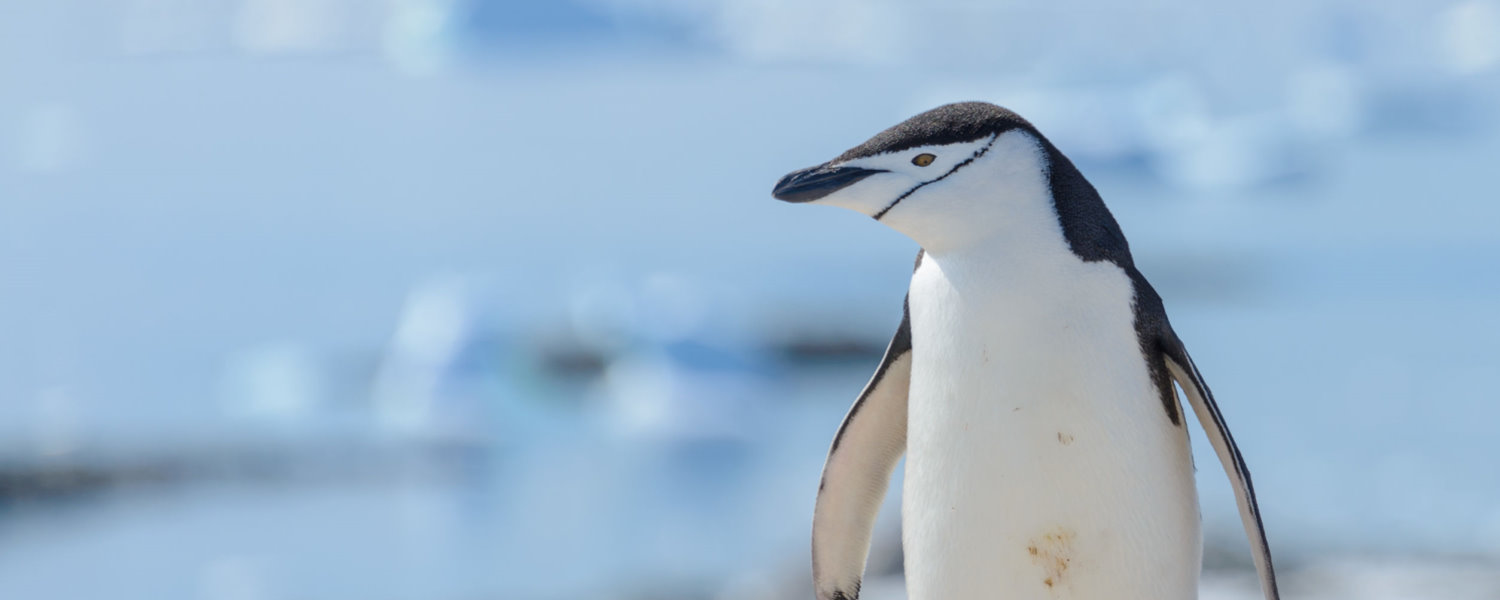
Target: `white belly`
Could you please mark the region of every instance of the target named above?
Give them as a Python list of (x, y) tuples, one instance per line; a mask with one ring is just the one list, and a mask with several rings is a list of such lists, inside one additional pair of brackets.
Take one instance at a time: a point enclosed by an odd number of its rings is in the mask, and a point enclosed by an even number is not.
[(996, 270), (992, 265), (943, 263), (929, 255), (914, 276), (910, 299), (913, 351), (903, 516), (907, 584), (911, 600), (1029, 599), (1132, 600), (1178, 600), (1195, 598), (1201, 559), (1200, 521), (1186, 429), (1171, 422), (1150, 379), (1133, 327), (1132, 286), (1124, 272), (1110, 262), (1086, 263), (1077, 260), (1031, 261), (1025, 272)]

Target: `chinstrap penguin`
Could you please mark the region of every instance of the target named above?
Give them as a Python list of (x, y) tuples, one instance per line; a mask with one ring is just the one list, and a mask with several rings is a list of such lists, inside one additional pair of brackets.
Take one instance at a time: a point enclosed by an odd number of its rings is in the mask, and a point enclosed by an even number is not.
[(1272, 563), (1248, 469), (1201, 375), (1168, 322), (1161, 299), (1133, 263), (1126, 239), (1095, 189), (1056, 147), (1019, 115), (992, 104), (973, 102), (941, 106), (890, 128), (826, 163), (789, 174), (772, 191), (779, 200), (839, 206), (865, 214), (908, 236), (921, 246), (898, 330), (874, 376), (860, 393), (833, 439), (819, 488), (813, 526), (813, 579), (819, 600), (857, 599), (874, 521), (890, 476), (903, 452), (907, 457), (902, 510), (906, 582), (910, 600), (1183, 600), (1197, 598), (1201, 556), (1200, 518), (1187, 428), (1173, 382), (1180, 385), (1230, 478), (1266, 600), (1279, 598)]

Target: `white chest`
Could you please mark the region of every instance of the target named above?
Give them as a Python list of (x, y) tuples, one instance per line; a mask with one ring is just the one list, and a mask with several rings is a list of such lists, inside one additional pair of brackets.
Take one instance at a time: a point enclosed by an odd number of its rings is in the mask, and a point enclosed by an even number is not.
[(1195, 597), (1200, 550), (1196, 496), (1185, 428), (1172, 424), (1151, 381), (1133, 326), (1133, 289), (1128, 275), (1110, 262), (1085, 263), (1058, 253), (1055, 259), (977, 261), (973, 256), (928, 256), (914, 276), (910, 298), (913, 351), (903, 515), (909, 593), (913, 600), (989, 598), (1176, 600)]

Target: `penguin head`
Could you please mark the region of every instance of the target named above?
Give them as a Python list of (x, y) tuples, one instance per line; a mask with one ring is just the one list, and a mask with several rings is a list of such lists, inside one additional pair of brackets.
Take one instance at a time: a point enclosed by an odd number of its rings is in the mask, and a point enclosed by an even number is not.
[(787, 202), (829, 204), (863, 213), (907, 235), (929, 250), (977, 236), (994, 235), (1020, 203), (1047, 197), (1048, 144), (1032, 125), (1009, 110), (982, 101), (943, 105), (915, 116), (884, 131), (826, 163), (791, 173), (777, 182), (772, 196)]

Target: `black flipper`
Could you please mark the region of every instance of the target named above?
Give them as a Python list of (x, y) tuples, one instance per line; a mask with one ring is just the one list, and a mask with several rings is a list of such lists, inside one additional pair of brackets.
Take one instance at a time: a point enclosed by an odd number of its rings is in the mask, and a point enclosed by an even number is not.
[(855, 401), (833, 440), (820, 483), (813, 523), (812, 550), (814, 583), (818, 600), (857, 600), (875, 519), (885, 496), (891, 475), (906, 446), (908, 394), (911, 364), (910, 314), (904, 309), (903, 319), (876, 372)]
[(1280, 600), (1271, 556), (1249, 471), (1223, 417), (1218, 408), (1208, 387), (1179, 339), (1169, 331), (1162, 341), (1165, 365), (1172, 376), (1185, 392), (1190, 404), (1221, 462), (1233, 488), (1245, 531), (1252, 547), (1254, 563), (1258, 572), (1265, 600)]

